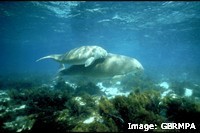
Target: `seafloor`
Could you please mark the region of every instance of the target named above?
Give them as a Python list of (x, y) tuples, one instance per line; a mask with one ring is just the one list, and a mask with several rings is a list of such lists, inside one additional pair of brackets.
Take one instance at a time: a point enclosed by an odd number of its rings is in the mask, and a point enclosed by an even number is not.
[[(177, 132), (185, 130), (194, 131), (199, 131), (200, 127), (200, 84), (187, 81), (179, 81), (167, 79), (166, 81), (157, 81), (153, 80), (147, 76), (139, 75), (141, 76), (131, 77), (115, 82), (94, 83), (82, 80), (74, 84), (71, 83), (63, 79), (58, 79), (53, 81), (51, 77), (47, 75), (37, 76), (14, 76), (11, 75), (7, 76), (0, 76), (0, 133), (25, 132), (26, 133), (45, 131), (57, 132), (61, 133), (68, 132), (132, 132), (136, 130), (147, 131), (144, 127), (140, 126), (140, 129), (128, 129), (128, 123), (137, 124), (152, 124), (157, 125), (156, 129), (150, 129), (151, 131), (158, 132), (162, 131), (163, 132), (175, 131)], [(162, 123), (178, 123), (183, 125), (181, 126), (169, 129), (163, 129)], [(191, 125), (186, 127), (185, 123), (189, 123)]]

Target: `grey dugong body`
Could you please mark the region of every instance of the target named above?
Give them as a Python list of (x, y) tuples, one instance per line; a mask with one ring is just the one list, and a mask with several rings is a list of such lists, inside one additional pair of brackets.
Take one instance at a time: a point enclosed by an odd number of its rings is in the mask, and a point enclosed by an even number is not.
[(122, 55), (113, 54), (109, 53), (105, 58), (103, 58), (96, 60), (95, 61), (93, 64), (87, 67), (84, 67), (84, 65), (73, 65), (68, 68), (64, 69), (59, 72), (59, 75), (66, 75), (83, 76), (87, 76), (97, 78), (107, 78), (116, 76), (121, 75), (125, 75), (129, 73), (135, 73), (143, 71), (143, 67), (139, 61), (134, 58), (129, 57)]
[(75, 65), (80, 65), (85, 64), (85, 67), (87, 67), (93, 63), (96, 59), (102, 58), (106, 56), (107, 56), (107, 51), (101, 47), (99, 46), (80, 46), (82, 47), (75, 48), (64, 54), (55, 54), (46, 56), (41, 58), (36, 61), (39, 61), (45, 59), (53, 59), (58, 62), (63, 63), (65, 63)]

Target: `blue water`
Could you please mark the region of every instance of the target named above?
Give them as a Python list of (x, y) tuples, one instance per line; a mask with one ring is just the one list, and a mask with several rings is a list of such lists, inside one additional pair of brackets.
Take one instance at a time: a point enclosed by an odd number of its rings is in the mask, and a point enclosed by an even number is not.
[(180, 80), (191, 80), (200, 81), (200, 11), (200, 2), (172, 2), (168, 1), (156, 2), (72, 2), (39, 2), (36, 1), (32, 2), (1, 2), (0, 5), (0, 63), (0, 74), (5, 75), (15, 73), (22, 74), (26, 73), (35, 74), (55, 74), (59, 68), (59, 64), (52, 60), (45, 60), (38, 62), (34, 62), (39, 58), (51, 54), (65, 53), (73, 48), (85, 45), (99, 45), (109, 52), (126, 55), (135, 58), (141, 62), (145, 69), (145, 73), (152, 77), (159, 78), (174, 78)]

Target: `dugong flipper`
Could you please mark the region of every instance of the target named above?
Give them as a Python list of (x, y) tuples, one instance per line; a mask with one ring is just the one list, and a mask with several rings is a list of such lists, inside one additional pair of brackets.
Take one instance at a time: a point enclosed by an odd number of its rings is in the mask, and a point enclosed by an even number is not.
[(113, 54), (110, 53), (104, 58), (97, 59), (93, 64), (87, 67), (84, 67), (84, 65), (73, 65), (68, 68), (62, 70), (58, 73), (62, 76), (63, 75), (85, 76), (96, 78), (106, 78), (113, 77), (119, 75), (125, 75), (129, 73), (135, 73), (143, 71), (143, 67), (140, 62), (133, 58), (121, 55)]
[(107, 56), (107, 51), (101, 47), (97, 46), (82, 46), (78, 48), (75, 48), (64, 54), (58, 54), (46, 56), (41, 58), (36, 61), (38, 61), (49, 58), (53, 59), (61, 63), (65, 63), (73, 65), (80, 65), (84, 64), (86, 68), (87, 67), (90, 66), (94, 61), (100, 58), (103, 58)]

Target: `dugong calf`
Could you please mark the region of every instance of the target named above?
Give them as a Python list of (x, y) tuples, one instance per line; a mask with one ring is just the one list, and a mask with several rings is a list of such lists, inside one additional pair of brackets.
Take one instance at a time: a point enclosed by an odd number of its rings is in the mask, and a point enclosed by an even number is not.
[(67, 64), (76, 65), (80, 65), (84, 64), (86, 68), (87, 67), (93, 63), (96, 59), (103, 58), (107, 56), (107, 51), (101, 47), (99, 46), (80, 46), (82, 47), (75, 48), (64, 54), (55, 54), (46, 56), (41, 58), (37, 60), (36, 61), (36, 62), (44, 59), (54, 59), (54, 60), (59, 62), (63, 64), (65, 63)]
[(82, 76), (86, 76), (96, 78), (107, 78), (116, 76), (125, 75), (131, 73), (133, 73), (142, 72), (144, 69), (140, 62), (134, 58), (128, 57), (123, 55), (119, 55), (110, 53), (104, 58), (98, 59), (91, 65), (87, 67), (84, 67), (84, 65), (73, 65), (68, 68), (59, 71), (59, 75), (61, 76), (65, 75)]

